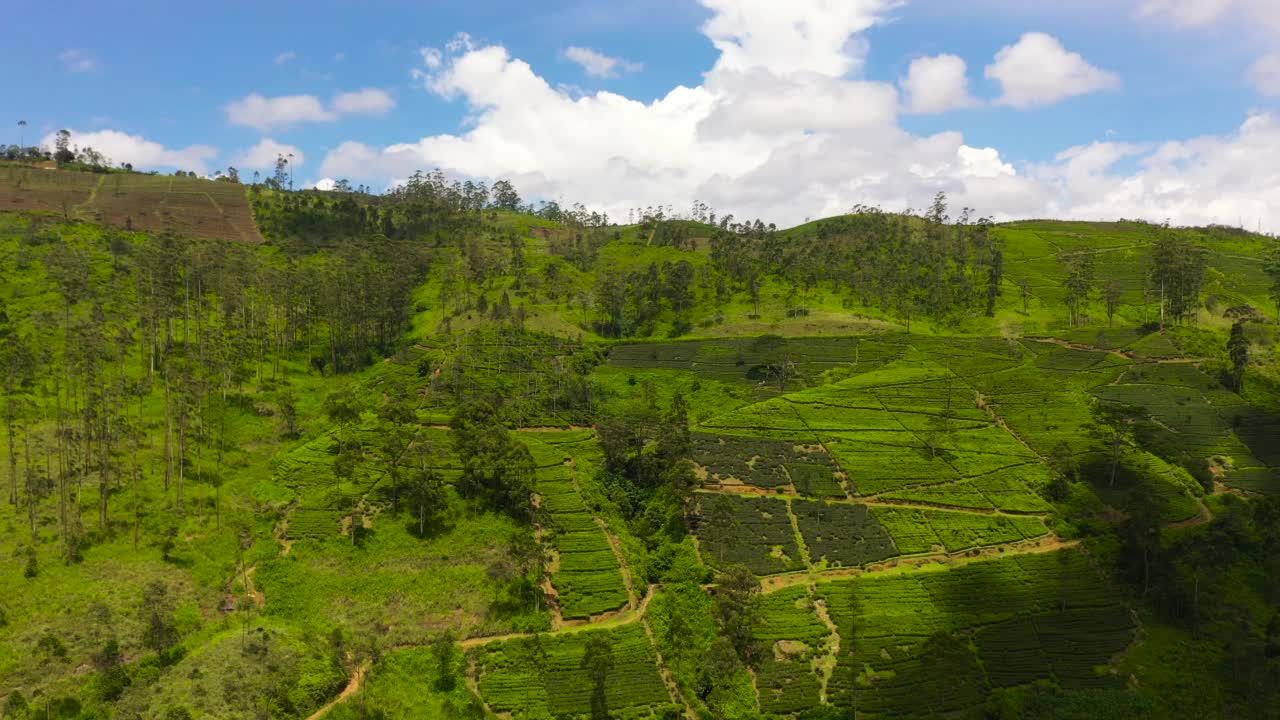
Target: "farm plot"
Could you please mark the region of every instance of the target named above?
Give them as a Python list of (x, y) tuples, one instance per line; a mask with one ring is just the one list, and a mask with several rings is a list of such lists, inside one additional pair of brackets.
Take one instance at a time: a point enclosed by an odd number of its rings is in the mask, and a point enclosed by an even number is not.
[(1043, 536), (1048, 532), (1041, 519), (1034, 516), (1013, 516), (930, 509), (887, 506), (874, 506), (873, 515), (888, 531), (898, 549), (905, 554), (925, 553), (941, 550), (952, 553), (973, 548), (1014, 542)]
[[(766, 362), (764, 351), (755, 338), (728, 338), (714, 341), (689, 341), (670, 343), (643, 343), (620, 345), (611, 348), (609, 362), (616, 367), (641, 369), (660, 368), (690, 371), (705, 379), (766, 387), (761, 369)], [(781, 347), (769, 352), (784, 352), (798, 370), (796, 376), (789, 382), (801, 387), (819, 382), (824, 371), (839, 368), (844, 372), (858, 373), (872, 371), (899, 357), (905, 348), (902, 344), (875, 338), (788, 338)]]
[(805, 565), (798, 546), (788, 509), (788, 501), (780, 498), (711, 493), (700, 493), (698, 497), (696, 531), (704, 561), (723, 567), (729, 564), (744, 564), (758, 576), (803, 569)]
[(871, 513), (866, 505), (797, 500), (792, 502), (791, 507), (809, 553), (810, 561), (816, 566), (835, 566), (854, 567), (881, 560), (899, 554), (887, 530)]
[(1052, 471), (1045, 465), (1037, 461), (1003, 469), (995, 472), (943, 485), (915, 487), (882, 494), (883, 499), (960, 508), (985, 509), (995, 509), (1011, 512), (1036, 513), (1052, 511), (1052, 505), (1029, 489), (1028, 483), (1039, 487), (1052, 479)]
[(1141, 408), (1162, 425), (1171, 430), (1174, 436), (1170, 441), (1180, 448), (1200, 457), (1207, 458), (1215, 455), (1231, 458), (1233, 465), (1240, 467), (1257, 467), (1263, 465), (1233, 431), (1227, 416), (1216, 407), (1210, 404), (1203, 393), (1191, 387), (1156, 385), (1132, 385), (1111, 385), (1094, 389), (1093, 394), (1100, 399)]
[(807, 586), (794, 586), (762, 596), (758, 610), (760, 621), (752, 630), (752, 637), (759, 645), (758, 654), (754, 662), (761, 711), (770, 714), (790, 714), (820, 705), (820, 683), (812, 662), (817, 656), (826, 652), (830, 642), (830, 631), (816, 616)]
[(619, 563), (603, 531), (587, 508), (573, 483), (571, 467), (562, 462), (558, 465), (538, 468), (536, 477), (541, 509), (546, 516), (544, 540), (557, 552), (558, 565), (550, 577), (557, 592), (561, 616), (567, 619), (584, 618), (623, 607), (629, 599)]
[[(819, 584), (815, 592), (824, 599), (841, 638), (840, 653), (828, 692), (830, 702), (885, 717), (913, 717), (960, 710), (983, 703), (992, 688), (1050, 679), (1068, 687), (1089, 687), (1119, 682), (1095, 671), (1131, 641), (1133, 625), (1127, 610), (1120, 604), (1079, 552), (1062, 551), (1054, 553), (1015, 556), (942, 570), (864, 576), (853, 580)], [(973, 647), (961, 637), (975, 632)]]
[(694, 433), (692, 437), (694, 461), (705, 468), (710, 481), (722, 484), (744, 484), (764, 488), (777, 488), (792, 484), (792, 470), (802, 478), (802, 483), (810, 490), (809, 494), (843, 494), (834, 478), (834, 469), (830, 458), (820, 444), (799, 445), (784, 440)]
[[(471, 651), (480, 694), (493, 710), (517, 719), (586, 717), (594, 711), (593, 702), (602, 702), (609, 717), (640, 718), (660, 718), (674, 706), (659, 673), (653, 649), (639, 622), (609, 630), (596, 630), (552, 636), (537, 636), (496, 643)], [(603, 677), (593, 679), (587, 659), (588, 641), (603, 639), (611, 660)]]
[[(960, 480), (961, 475), (942, 456), (933, 454), (919, 444), (893, 449), (873, 446), (869, 448), (855, 433), (824, 436), (824, 443), (848, 478), (852, 491), (860, 495), (870, 495), (911, 486), (936, 485)], [(915, 436), (903, 434), (902, 439), (906, 442), (920, 442)]]

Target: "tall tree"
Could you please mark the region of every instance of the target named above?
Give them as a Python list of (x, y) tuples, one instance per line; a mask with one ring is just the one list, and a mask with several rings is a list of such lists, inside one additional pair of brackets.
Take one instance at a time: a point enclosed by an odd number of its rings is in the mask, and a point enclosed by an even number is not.
[(581, 665), (586, 671), (592, 683), (591, 708), (591, 720), (607, 720), (611, 717), (608, 710), (607, 691), (609, 676), (615, 665), (612, 641), (606, 631), (590, 634), (584, 648), (584, 653)]
[(1060, 256), (1060, 261), (1067, 267), (1067, 276), (1064, 282), (1064, 301), (1068, 308), (1072, 326), (1078, 326), (1084, 322), (1086, 309), (1094, 286), (1094, 260), (1092, 254), (1084, 253), (1064, 254)]
[(1119, 307), (1123, 292), (1122, 287), (1117, 279), (1111, 278), (1104, 282), (1102, 295), (1108, 319), (1109, 326), (1114, 326), (1114, 317)]
[(1160, 289), (1162, 306), (1161, 313), (1163, 325), (1166, 310), (1175, 322), (1181, 322), (1191, 317), (1199, 307), (1199, 297), (1206, 281), (1207, 251), (1193, 243), (1183, 234), (1165, 229), (1153, 245), (1152, 254), (1151, 277), (1153, 286)]
[(1270, 280), (1269, 296), (1275, 304), (1277, 316), (1277, 322), (1280, 322), (1280, 240), (1274, 240), (1264, 260), (1264, 269)]
[(1238, 394), (1243, 392), (1245, 375), (1249, 361), (1249, 341), (1245, 333), (1245, 321), (1236, 321), (1232, 326), (1227, 344), (1227, 349), (1232, 367), (1231, 371), (1233, 387)]

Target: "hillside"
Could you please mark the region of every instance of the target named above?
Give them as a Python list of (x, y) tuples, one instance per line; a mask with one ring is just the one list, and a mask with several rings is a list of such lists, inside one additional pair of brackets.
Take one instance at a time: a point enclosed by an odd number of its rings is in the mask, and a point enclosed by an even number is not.
[(242, 185), (226, 182), (214, 182), (192, 177), (160, 176), (128, 172), (97, 173), (0, 165), (0, 207), (7, 211), (34, 211), (51, 213), (66, 220), (80, 220), (122, 229), (146, 232), (174, 231), (193, 237), (260, 243), (261, 239)]
[(1275, 321), (1280, 273), (1275, 239), (1221, 228), (1167, 228), (1139, 222), (983, 222), (946, 218), (945, 203), (919, 218), (869, 211), (789, 228), (650, 217), (627, 227), (503, 206), (430, 174), (389, 195), (281, 191), (191, 178), (0, 168), (0, 486), (0, 584), (0, 705), (5, 717), (128, 718), (807, 718), (1268, 718), (1280, 700), (1280, 328)]

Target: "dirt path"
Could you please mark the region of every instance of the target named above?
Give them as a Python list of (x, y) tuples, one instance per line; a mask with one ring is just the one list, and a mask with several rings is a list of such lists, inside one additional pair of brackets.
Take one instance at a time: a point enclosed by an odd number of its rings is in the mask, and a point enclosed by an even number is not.
[[(789, 501), (822, 501), (832, 504), (867, 505), (949, 510), (983, 515), (1026, 516), (1048, 517), (1051, 512), (1015, 512), (992, 508), (977, 508), (919, 501), (882, 498), (876, 495), (856, 496), (851, 498), (827, 497), (811, 497), (790, 493), (779, 493), (775, 489), (721, 484), (708, 484), (694, 491), (699, 494), (735, 494), (773, 497)], [(960, 481), (932, 486), (904, 486), (904, 490), (913, 487), (943, 487), (949, 484), (956, 484), (972, 478), (967, 478)]]
[(697, 720), (697, 714), (692, 705), (687, 702), (659, 650), (657, 645), (655, 636), (648, 618), (642, 615), (640, 621), (643, 629), (655, 654), (655, 659), (661, 677), (673, 703), (680, 705), (683, 709), (686, 720)]
[[(628, 597), (628, 609), (634, 609), (638, 601), (630, 566), (621, 547), (620, 540), (609, 528), (606, 522), (596, 512), (590, 512), (593, 519), (605, 537), (618, 563)], [(572, 483), (575, 491), (586, 506), (586, 500), (578, 479), (577, 470), (573, 461), (570, 459), (565, 462), (570, 468)]]
[(829, 683), (838, 661), (841, 639), (837, 627), (831, 618), (827, 608), (825, 600), (813, 597), (817, 586), (810, 585), (810, 596), (813, 600), (814, 611), (822, 624), (829, 630), (830, 638), (828, 652), (818, 658), (814, 658), (814, 668), (818, 671), (820, 682), (820, 703), (827, 704)]
[(600, 629), (608, 629), (629, 625), (643, 617), (658, 586), (650, 585), (644, 597), (636, 607), (615, 614), (607, 619), (596, 622), (586, 622), (574, 625), (568, 625), (557, 631), (540, 633), (516, 633), (468, 638), (459, 643), (462, 648), (467, 649), (505, 641), (551, 635), (564, 635)]
[(1194, 516), (1187, 519), (1166, 524), (1162, 528), (1172, 530), (1181, 529), (1206, 524), (1212, 521), (1214, 518), (1213, 512), (1204, 501), (1203, 498), (1196, 496), (1194, 499), (1198, 507), (1198, 513)]
[(919, 569), (929, 564), (943, 564), (954, 566), (1015, 555), (1036, 554), (1046, 553), (1075, 547), (1081, 544), (1081, 540), (1064, 540), (1056, 536), (1051, 535), (1040, 538), (952, 552), (931, 553), (898, 557), (860, 567), (847, 567), (802, 571), (761, 577), (762, 592), (770, 592), (789, 587), (812, 584), (820, 581), (849, 578), (894, 571)]
[(351, 697), (360, 690), (371, 665), (367, 661), (356, 668), (349, 679), (348, 683), (337, 697), (311, 714), (306, 720), (318, 720), (327, 714), (335, 706)]

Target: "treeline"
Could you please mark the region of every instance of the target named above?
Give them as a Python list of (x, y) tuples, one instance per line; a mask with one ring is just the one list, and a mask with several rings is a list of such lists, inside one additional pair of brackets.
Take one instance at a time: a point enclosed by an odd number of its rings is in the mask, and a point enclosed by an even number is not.
[(924, 316), (939, 324), (951, 325), (976, 314), (993, 314), (1003, 277), (1003, 248), (991, 231), (992, 223), (988, 218), (975, 218), (972, 210), (964, 209), (956, 219), (949, 216), (946, 195), (939, 193), (923, 215), (885, 213), (877, 208), (858, 206), (853, 214), (816, 222), (797, 233), (781, 234), (754, 226), (750, 236), (754, 241), (745, 249), (721, 241), (719, 256), (736, 281), (749, 286), (757, 272), (775, 273), (806, 290), (827, 281), (854, 293), (864, 306), (874, 306), (899, 316), (909, 328), (914, 317)]
[[(286, 192), (255, 184), (250, 187), (250, 197), (261, 232), (277, 243), (301, 252), (360, 238), (412, 239), (438, 247), (457, 243), (485, 226), (485, 214), (500, 210), (532, 211), (521, 204), (520, 196), (510, 182), (501, 180), (488, 187), (484, 182), (448, 180), (440, 170), (427, 173), (417, 172), (403, 183), (378, 196), (355, 192)], [(278, 179), (271, 186), (280, 188)]]

